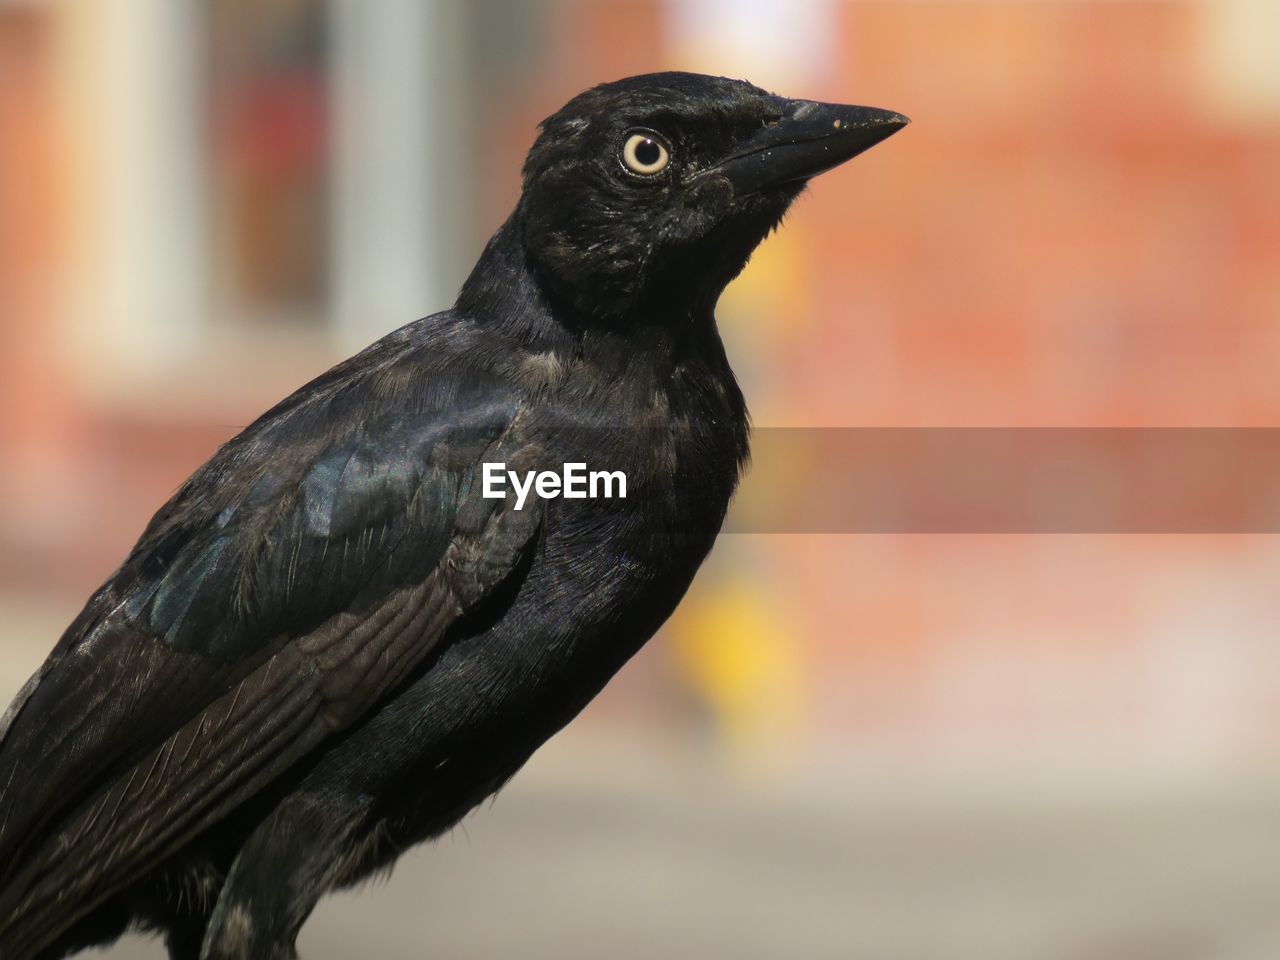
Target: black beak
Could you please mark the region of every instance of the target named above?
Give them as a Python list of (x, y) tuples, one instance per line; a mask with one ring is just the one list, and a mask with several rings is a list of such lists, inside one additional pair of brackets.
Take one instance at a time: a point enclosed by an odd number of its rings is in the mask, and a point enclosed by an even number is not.
[(765, 127), (741, 144), (734, 154), (711, 170), (729, 179), (739, 196), (756, 192), (765, 187), (810, 178), (841, 164), (882, 141), (907, 125), (910, 120), (895, 112), (868, 107), (824, 103), (800, 100), (780, 101), (781, 113), (775, 122)]

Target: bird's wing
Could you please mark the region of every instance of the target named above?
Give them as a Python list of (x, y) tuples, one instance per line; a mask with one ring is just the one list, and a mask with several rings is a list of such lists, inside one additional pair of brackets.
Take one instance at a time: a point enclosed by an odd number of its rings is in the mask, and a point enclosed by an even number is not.
[[(90, 601), (0, 727), (0, 943), (7, 920), (65, 902), (80, 907), (119, 888), (241, 803), (331, 736), (363, 716), (426, 659), (447, 628), (517, 569), (542, 515), (535, 505), (481, 497), (481, 462), (519, 459), (533, 448), (519, 401), (491, 378), (440, 375), (431, 386), (404, 386), (412, 371), (393, 354), (306, 388), (221, 449), (160, 511), (124, 565)], [(370, 419), (381, 394), (399, 383), (396, 413)]]

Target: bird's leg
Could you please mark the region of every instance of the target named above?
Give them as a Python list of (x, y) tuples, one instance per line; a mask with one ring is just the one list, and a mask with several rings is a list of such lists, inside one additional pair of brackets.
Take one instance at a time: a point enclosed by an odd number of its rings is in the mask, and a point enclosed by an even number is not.
[(296, 956), (295, 941), (300, 928), (322, 896), (332, 888), (349, 854), (351, 841), (364, 817), (363, 805), (335, 796), (294, 795), (283, 802), (253, 833), (236, 858), (211, 916), (200, 954), (201, 960), (290, 960)]

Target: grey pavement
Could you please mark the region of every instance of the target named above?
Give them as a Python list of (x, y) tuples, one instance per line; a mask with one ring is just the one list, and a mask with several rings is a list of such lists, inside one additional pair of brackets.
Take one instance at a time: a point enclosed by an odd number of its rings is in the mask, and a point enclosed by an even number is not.
[[(299, 947), (304, 960), (543, 958), (673, 958), (877, 960), (1273, 960), (1280, 951), (1280, 765), (1159, 772), (1139, 758), (1128, 764), (1075, 762), (1074, 768), (1021, 762), (921, 764), (900, 757), (814, 756), (767, 776), (736, 770), (695, 740), (595, 716), (573, 726), (543, 750), (509, 788), (447, 836), (404, 857), (390, 878), (325, 900), (303, 932)], [(52, 643), (64, 612), (0, 602), (0, 699), (7, 699)], [(158, 943), (131, 936), (106, 954), (115, 960), (163, 957)]]

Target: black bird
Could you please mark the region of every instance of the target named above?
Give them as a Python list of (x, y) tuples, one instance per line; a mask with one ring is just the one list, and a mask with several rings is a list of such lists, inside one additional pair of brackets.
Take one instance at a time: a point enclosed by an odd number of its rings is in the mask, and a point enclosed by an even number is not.
[[(575, 716), (674, 610), (716, 537), (748, 451), (747, 413), (713, 321), (716, 299), (812, 177), (871, 147), (908, 123), (896, 112), (781, 98), (741, 81), (670, 72), (612, 82), (584, 92), (544, 122), (526, 161), (519, 205), (490, 241), (452, 309), (406, 325), (304, 386), (219, 449), (156, 514), (125, 562), (93, 596), (0, 721), (0, 959), (53, 958), (117, 938), (130, 925), (163, 932), (173, 958), (292, 958), (297, 932), (321, 896), (390, 864), (409, 846), (440, 834), (502, 786), (543, 742)], [(535, 489), (524, 503), (486, 495), (486, 463), (559, 472), (569, 462), (626, 474), (626, 497), (566, 498)]]

